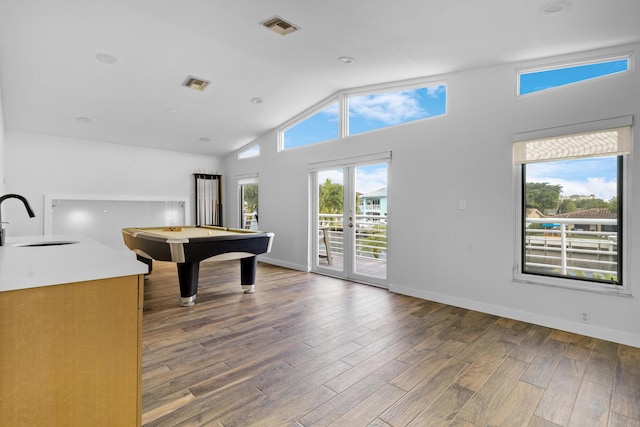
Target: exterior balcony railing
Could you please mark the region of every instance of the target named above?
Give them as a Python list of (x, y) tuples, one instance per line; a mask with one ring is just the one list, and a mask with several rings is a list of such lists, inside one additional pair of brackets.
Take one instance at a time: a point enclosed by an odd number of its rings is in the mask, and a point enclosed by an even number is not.
[[(619, 223), (616, 219), (550, 218), (526, 218), (527, 227), (524, 238), (526, 271), (551, 272), (566, 275), (581, 275), (605, 278), (617, 277), (618, 265), (618, 244), (616, 231), (606, 231)], [(373, 260), (386, 261), (387, 245), (386, 220), (378, 215), (357, 215), (354, 224), (356, 228), (356, 256)], [(325, 253), (323, 234), (326, 230), (331, 254), (343, 254), (344, 238), (343, 214), (319, 214), (319, 228), (322, 232), (320, 238), (320, 251)], [(553, 227), (536, 228), (530, 224), (548, 224), (553, 223)], [(594, 226), (596, 230), (579, 230), (581, 226)]]
[[(356, 235), (356, 256), (360, 257), (386, 261), (387, 249), (386, 217), (382, 218), (378, 215), (356, 215), (354, 224)], [(343, 254), (344, 236), (343, 214), (319, 214), (319, 230), (326, 230), (329, 238), (330, 251), (335, 254)], [(325, 250), (325, 255), (327, 250), (321, 247), (321, 250)], [(323, 238), (320, 240), (323, 246)]]
[(252, 230), (258, 230), (257, 214), (254, 212), (249, 213), (245, 212), (244, 214), (243, 212), (242, 224), (242, 228)]
[[(607, 278), (617, 277), (618, 265), (618, 244), (616, 231), (602, 231), (604, 226), (616, 226), (619, 222), (615, 219), (556, 218), (555, 218), (526, 218), (527, 226), (524, 237), (526, 271), (556, 272), (565, 275), (582, 275)], [(597, 230), (583, 230), (571, 228), (580, 225), (596, 226)], [(530, 224), (548, 224), (553, 226), (540, 228), (530, 226)]]
[[(618, 221), (614, 219), (552, 218), (526, 218), (527, 227), (525, 234), (525, 262), (527, 271), (538, 271), (555, 272), (565, 275), (599, 275), (603, 277), (617, 276), (618, 258), (617, 231), (604, 231), (602, 227), (617, 225)], [(356, 229), (356, 256), (366, 258), (385, 261), (387, 253), (387, 236), (385, 219), (377, 215), (357, 215), (354, 225)], [(343, 254), (344, 236), (343, 214), (319, 214), (319, 229), (327, 231), (330, 249), (333, 254)], [(548, 224), (553, 222), (553, 228), (533, 228), (528, 224)], [(597, 230), (581, 230), (574, 227), (582, 225), (596, 226)], [(320, 250), (325, 252), (324, 239), (320, 238)]]

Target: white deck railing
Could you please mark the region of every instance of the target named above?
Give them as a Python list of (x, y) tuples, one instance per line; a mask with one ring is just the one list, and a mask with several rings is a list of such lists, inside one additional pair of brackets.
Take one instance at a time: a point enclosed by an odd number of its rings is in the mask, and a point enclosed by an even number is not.
[[(558, 270), (562, 275), (566, 275), (570, 272), (578, 272), (608, 275), (617, 274), (618, 252), (617, 231), (602, 231), (601, 226), (617, 225), (618, 221), (614, 219), (556, 218), (526, 218), (527, 227), (525, 234), (525, 262), (527, 267), (531, 267), (552, 270)], [(569, 229), (575, 225), (596, 225), (600, 230), (592, 231)], [(528, 224), (553, 224), (553, 228), (531, 228)]]
[[(353, 224), (356, 229), (356, 256), (386, 261), (387, 249), (386, 217), (382, 217), (378, 215), (356, 215), (355, 220)], [(319, 214), (319, 230), (326, 229), (329, 237), (329, 244), (331, 252), (341, 254), (343, 253), (344, 234), (343, 214)], [(322, 250), (327, 251), (324, 248), (324, 242), (322, 234), (320, 240)]]
[[(543, 218), (526, 218), (526, 224), (554, 224), (554, 228), (527, 228), (525, 234), (525, 265), (530, 268), (544, 269), (549, 271), (556, 270), (563, 275), (573, 272), (608, 275), (617, 274), (618, 256), (617, 232), (607, 231), (592, 231), (571, 229), (572, 226), (584, 224), (602, 226), (617, 225), (617, 219)], [(356, 256), (386, 261), (387, 245), (386, 220), (375, 215), (357, 215), (355, 224), (356, 230)], [(319, 229), (327, 229), (330, 249), (332, 253), (343, 254), (344, 227), (342, 214), (319, 214)], [(319, 241), (321, 250), (326, 254), (322, 232)]]
[(248, 213), (244, 212), (243, 215), (242, 224), (242, 228), (247, 229), (254, 230), (258, 230), (257, 214), (254, 212)]

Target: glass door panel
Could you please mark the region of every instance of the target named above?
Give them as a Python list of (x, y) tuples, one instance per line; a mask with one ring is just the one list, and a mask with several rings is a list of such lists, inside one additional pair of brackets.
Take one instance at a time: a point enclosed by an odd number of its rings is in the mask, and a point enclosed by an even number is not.
[(259, 230), (258, 218), (259, 220), (258, 211), (258, 200), (259, 188), (257, 182), (255, 183), (244, 183), (239, 185), (240, 193), (240, 200), (241, 204), (240, 209), (241, 214), (240, 223), (240, 228), (255, 230)]
[(315, 229), (317, 237), (317, 266), (321, 268), (340, 272), (344, 271), (344, 169), (339, 169), (317, 172), (317, 189), (316, 193), (317, 207), (317, 220)]
[(352, 204), (355, 208), (354, 227), (354, 274), (383, 280), (387, 278), (387, 182), (388, 168), (386, 163), (365, 165), (354, 167), (354, 187)]

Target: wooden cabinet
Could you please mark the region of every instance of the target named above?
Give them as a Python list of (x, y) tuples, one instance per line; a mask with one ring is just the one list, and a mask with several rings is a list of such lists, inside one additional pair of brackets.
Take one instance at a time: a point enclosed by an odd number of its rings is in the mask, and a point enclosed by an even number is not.
[(10, 426), (139, 426), (141, 422), (141, 374), (143, 289), (144, 283), (142, 274), (121, 277), (0, 292), (0, 424)]

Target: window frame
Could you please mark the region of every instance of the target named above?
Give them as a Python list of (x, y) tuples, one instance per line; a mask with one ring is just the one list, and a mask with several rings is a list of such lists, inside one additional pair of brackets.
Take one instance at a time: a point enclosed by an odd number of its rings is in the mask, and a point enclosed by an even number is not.
[[(558, 90), (567, 86), (573, 86), (579, 84), (583, 84), (597, 80), (617, 76), (633, 70), (633, 57), (630, 52), (622, 54), (586, 59), (560, 62), (535, 66), (524, 67), (516, 69), (516, 97), (528, 96), (554, 90)], [(574, 67), (585, 66), (610, 62), (619, 61), (620, 60), (628, 60), (628, 66), (626, 70), (611, 73), (576, 81), (535, 91), (525, 93), (521, 93), (521, 75), (530, 74), (538, 72), (560, 70)]]
[[(576, 290), (625, 296), (632, 296), (629, 262), (630, 236), (629, 217), (631, 169), (633, 149), (630, 154), (618, 156), (618, 176), (617, 195), (620, 208), (618, 213), (619, 241), (619, 252), (618, 263), (620, 264), (618, 280), (620, 284), (612, 284), (600, 281), (582, 279), (578, 277), (570, 278), (559, 276), (525, 272), (523, 267), (525, 256), (524, 242), (525, 235), (524, 216), (526, 209), (525, 205), (524, 176), (523, 171), (525, 164), (513, 164), (514, 218), (514, 233), (512, 282), (519, 283), (557, 287)], [(514, 141), (529, 139), (534, 139), (543, 135), (550, 137), (581, 133), (619, 127), (612, 124), (633, 119), (630, 115), (626, 117), (610, 119), (557, 128), (546, 129), (514, 135)], [(630, 122), (632, 139), (634, 126)]]

